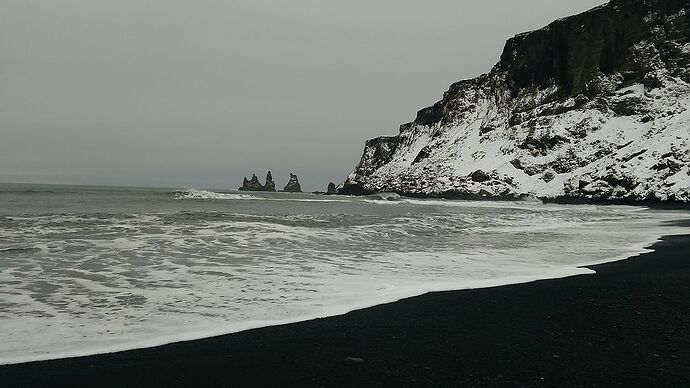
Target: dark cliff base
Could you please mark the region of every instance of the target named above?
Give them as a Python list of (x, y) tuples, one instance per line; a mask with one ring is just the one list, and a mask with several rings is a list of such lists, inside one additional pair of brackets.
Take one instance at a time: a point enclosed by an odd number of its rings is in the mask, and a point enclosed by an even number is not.
[[(624, 199), (613, 200), (605, 198), (590, 197), (563, 196), (552, 198), (538, 198), (526, 196), (485, 196), (453, 191), (449, 191), (436, 194), (408, 193), (406, 192), (395, 192), (400, 196), (412, 198), (429, 199), (463, 200), (484, 201), (513, 201), (538, 200), (544, 203), (584, 205), (618, 205), (641, 206), (662, 209), (690, 209), (690, 203), (686, 202), (671, 200), (661, 200), (657, 198), (650, 198), (642, 200)], [(376, 192), (365, 189), (358, 185), (345, 185), (339, 194), (344, 195), (363, 196), (375, 194)]]
[[(484, 200), (499, 201), (517, 201), (525, 199), (527, 197), (505, 196), (486, 196), (454, 191), (448, 191), (436, 194), (413, 193), (401, 191), (396, 191), (395, 193), (404, 197), (426, 199), (438, 199), (461, 200), (475, 200), (480, 201)], [(337, 193), (341, 195), (362, 196), (372, 195), (378, 193), (375, 191), (366, 189), (359, 185), (347, 184)]]
[(637, 200), (625, 199), (615, 200), (600, 198), (568, 197), (564, 196), (563, 197), (549, 198), (540, 198), (541, 201), (545, 203), (566, 204), (585, 205), (589, 204), (598, 205), (618, 205), (639, 206), (643, 206), (658, 209), (690, 209), (690, 203), (686, 202), (671, 200), (667, 200), (663, 201), (655, 198), (651, 198), (643, 200)]
[[(565, 386), (689, 386), (690, 377), (690, 236), (667, 237), (654, 247), (657, 251), (620, 262), (596, 266), (597, 274), (488, 289), (433, 293), (336, 317), (250, 331), (226, 336), (108, 355), (0, 367), (0, 384), (5, 387), (24, 386), (313, 386)], [(347, 366), (340, 362), (347, 357), (362, 357), (365, 363)]]

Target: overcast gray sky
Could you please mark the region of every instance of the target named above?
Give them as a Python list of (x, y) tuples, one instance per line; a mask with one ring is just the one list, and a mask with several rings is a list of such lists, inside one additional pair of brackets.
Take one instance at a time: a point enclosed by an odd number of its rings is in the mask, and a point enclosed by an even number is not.
[(587, 10), (605, 0), (349, 0), (337, 1), (315, 0), (268, 1), (256, 0), (109, 0), (0, 0), (0, 181), (184, 187), (236, 188), (253, 171), (262, 178), (270, 168), (280, 187), (286, 183), (289, 171), (297, 172), (305, 190), (324, 189), (328, 181), (341, 182), (359, 160), (365, 139), (397, 133), (399, 124), (413, 119), (418, 109), (435, 103), (452, 82), (487, 72), (498, 59), (505, 39), (520, 32), (542, 27), (554, 19)]

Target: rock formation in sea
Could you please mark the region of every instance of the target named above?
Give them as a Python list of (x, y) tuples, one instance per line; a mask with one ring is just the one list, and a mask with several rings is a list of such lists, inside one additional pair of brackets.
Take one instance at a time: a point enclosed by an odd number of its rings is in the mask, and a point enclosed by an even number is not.
[(241, 191), (263, 191), (276, 192), (275, 184), (272, 178), (272, 175), (270, 171), (268, 171), (266, 179), (266, 184), (262, 185), (259, 181), (257, 176), (253, 173), (251, 180), (249, 180), (245, 177), (243, 181), (243, 185), (238, 189)]
[(248, 180), (245, 176), (242, 187), (239, 188), (239, 190), (244, 191), (263, 191), (263, 185), (261, 185), (256, 175), (254, 174), (253, 173), (251, 180)]
[(276, 192), (275, 183), (272, 177), (271, 171), (268, 171), (267, 174), (266, 178), (266, 182), (264, 186), (264, 191)]
[(290, 179), (284, 189), (285, 192), (302, 192), (298, 179), (297, 175), (290, 173)]
[(366, 194), (374, 192), (396, 192), (408, 195), (471, 198), (516, 198), (530, 196), (559, 201), (668, 202), (690, 202), (690, 12), (690, 0), (613, 0), (606, 4), (578, 15), (558, 20), (539, 30), (520, 34), (508, 40), (499, 61), (489, 73), (453, 84), (438, 103), (419, 111), (415, 121), (401, 125), (399, 135), (381, 137), (367, 141), (361, 160), (339, 191), (344, 194)]
[(326, 194), (330, 195), (337, 194), (337, 190), (336, 185), (332, 182), (331, 181), (328, 185), (327, 189)]

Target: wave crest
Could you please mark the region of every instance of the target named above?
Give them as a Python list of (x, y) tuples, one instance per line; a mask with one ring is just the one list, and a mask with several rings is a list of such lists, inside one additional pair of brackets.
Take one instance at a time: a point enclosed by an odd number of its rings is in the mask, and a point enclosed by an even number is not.
[(400, 201), (403, 199), (402, 198), (399, 194), (391, 192), (382, 192), (366, 196), (366, 198), (373, 200), (394, 201)]
[(180, 190), (172, 193), (172, 197), (175, 199), (187, 200), (194, 199), (230, 200), (237, 200), (256, 199), (258, 198), (248, 194), (226, 193), (222, 193), (205, 190)]

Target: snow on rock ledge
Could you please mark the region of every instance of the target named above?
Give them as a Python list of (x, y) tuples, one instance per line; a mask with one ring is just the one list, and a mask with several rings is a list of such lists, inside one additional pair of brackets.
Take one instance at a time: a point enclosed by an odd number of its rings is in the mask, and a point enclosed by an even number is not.
[(357, 195), (375, 192), (396, 192), (407, 195), (470, 198), (518, 198), (528, 196), (565, 201), (664, 202), (690, 202), (690, 0), (615, 0), (579, 15), (559, 20), (540, 30), (518, 35), (508, 41), (499, 62), (488, 74), (453, 84), (437, 104), (419, 111), (415, 121), (401, 126), (399, 135), (368, 140), (362, 159), (344, 183), (340, 193)]

